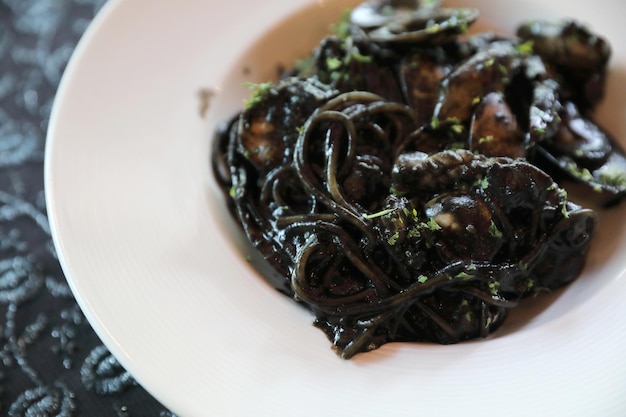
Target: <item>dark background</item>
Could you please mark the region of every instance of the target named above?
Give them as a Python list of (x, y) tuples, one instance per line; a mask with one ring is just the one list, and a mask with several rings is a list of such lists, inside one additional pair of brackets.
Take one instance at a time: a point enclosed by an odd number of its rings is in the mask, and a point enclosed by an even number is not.
[(173, 415), (146, 392), (119, 364), (97, 337), (75, 302), (58, 263), (51, 240), (46, 214), (43, 184), (43, 169), (45, 138), (52, 103), (63, 71), (80, 37), (105, 0), (0, 0), (0, 416), (151, 416), (168, 417)]

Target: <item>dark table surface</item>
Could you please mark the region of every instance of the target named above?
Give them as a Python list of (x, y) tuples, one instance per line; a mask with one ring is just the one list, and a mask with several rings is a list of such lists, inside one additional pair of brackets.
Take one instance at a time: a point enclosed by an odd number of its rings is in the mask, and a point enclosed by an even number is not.
[(74, 300), (57, 260), (51, 240), (45, 208), (45, 196), (43, 186), (43, 168), (45, 140), (50, 111), (60, 78), (78, 40), (105, 0), (0, 0), (0, 416), (170, 416), (174, 415), (146, 392), (106, 349), (93, 331)]

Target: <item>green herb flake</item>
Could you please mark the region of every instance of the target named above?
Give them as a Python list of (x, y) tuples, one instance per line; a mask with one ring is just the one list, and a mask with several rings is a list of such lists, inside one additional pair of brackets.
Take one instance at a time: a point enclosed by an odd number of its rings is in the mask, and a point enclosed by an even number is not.
[(492, 281), (494, 282), (490, 282), (488, 285), (489, 290), (492, 295), (498, 295), (498, 289), (500, 285), (501, 284), (497, 281)]
[(384, 216), (393, 212), (397, 209), (394, 208), (389, 208), (391, 209), (386, 209), (375, 213), (369, 214), (363, 214), (362, 216), (366, 219), (372, 219)]
[(408, 233), (408, 237), (411, 238), (420, 238), (421, 236), (421, 231), (417, 228), (411, 228)]
[(464, 127), (462, 124), (456, 124), (451, 127), (451, 129), (452, 131), (457, 134), (462, 134), (465, 128)]
[(558, 186), (554, 181), (551, 185), (546, 188), (546, 191), (556, 191), (558, 188)]
[(532, 40), (528, 40), (516, 46), (516, 50), (521, 54), (525, 55), (529, 55), (533, 54), (534, 50), (534, 41)]
[(474, 278), (474, 275), (469, 274), (466, 272), (461, 272), (454, 277), (465, 281), (470, 280)]
[(440, 125), (440, 121), (437, 117), (433, 117), (431, 121), (430, 125), (432, 129), (437, 129)]
[(397, 231), (388, 239), (388, 243), (390, 246), (394, 246), (397, 242), (400, 236), (399, 232)]
[(347, 79), (348, 75), (347, 73), (343, 73), (339, 71), (334, 71), (330, 73), (330, 79), (332, 83), (336, 83)]
[(456, 117), (449, 117), (445, 119), (446, 124), (447, 123), (454, 124), (462, 124), (462, 120), (460, 118)]
[(458, 27), (461, 33), (467, 33), (469, 29), (469, 25), (467, 21), (465, 20), (461, 22), (461, 23)]
[(244, 82), (243, 86), (253, 91), (249, 99), (245, 100), (244, 101), (245, 108), (249, 108), (258, 103), (262, 101), (266, 95), (270, 93), (273, 87), (273, 82), (256, 83), (248, 82)]
[(350, 55), (350, 58), (353, 59), (358, 62), (363, 63), (368, 63), (372, 62), (372, 58), (371, 56), (363, 55), (354, 49)]
[(501, 239), (503, 236), (503, 234), (498, 228), (494, 221), (492, 220), (490, 224), (489, 232), (491, 236), (496, 237), (494, 238)]
[(566, 168), (572, 175), (585, 181), (594, 181), (594, 178), (590, 171), (586, 168), (582, 168), (578, 167), (575, 163), (568, 163), (566, 167)]
[(488, 178), (484, 177), (479, 179), (474, 183), (475, 188), (476, 187), (477, 187), (482, 190), (486, 190), (489, 186), (489, 182)]
[(342, 67), (343, 63), (339, 58), (333, 57), (327, 57), (326, 60), (326, 67), (331, 71), (336, 71)]
[(472, 322), (473, 320), (472, 312), (470, 311), (465, 314), (465, 318), (468, 322)]
[(442, 228), (435, 220), (431, 218), (426, 224), (427, 228), (433, 231), (437, 231), (442, 229)]
[(423, 284), (427, 282), (428, 278), (428, 277), (424, 275), (420, 275), (417, 280), (419, 283)]
[(626, 188), (626, 172), (618, 167), (607, 164), (599, 173), (598, 179), (605, 185), (612, 186), (618, 188)]
[(426, 32), (429, 33), (436, 33), (440, 31), (441, 27), (441, 25), (432, 21), (429, 21), (425, 29)]
[(407, 192), (399, 190), (393, 187), (390, 187), (389, 193), (400, 197), (405, 195)]

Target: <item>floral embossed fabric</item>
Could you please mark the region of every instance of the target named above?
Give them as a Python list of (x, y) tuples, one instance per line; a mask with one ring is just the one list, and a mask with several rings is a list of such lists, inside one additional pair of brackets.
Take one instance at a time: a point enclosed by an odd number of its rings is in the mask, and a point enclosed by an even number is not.
[(0, 0), (0, 415), (18, 416), (162, 416), (174, 416), (146, 392), (104, 347), (91, 328), (75, 302), (56, 259), (46, 215), (43, 185), (43, 167), (45, 135), (55, 92), (66, 64), (78, 40), (105, 0)]

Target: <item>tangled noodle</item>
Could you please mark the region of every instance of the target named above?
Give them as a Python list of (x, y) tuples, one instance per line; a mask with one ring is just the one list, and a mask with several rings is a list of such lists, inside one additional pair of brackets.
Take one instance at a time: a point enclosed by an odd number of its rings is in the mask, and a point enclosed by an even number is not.
[[(565, 146), (559, 132), (571, 130), (570, 122), (584, 118), (577, 110), (598, 101), (593, 93), (577, 98), (566, 78), (551, 78), (550, 57), (527, 52), (525, 39), (504, 39), (480, 34), (460, 41), (459, 35), (478, 15), (470, 9), (439, 9), (433, 1), (411, 13), (376, 15), (376, 1), (361, 5), (343, 38), (330, 37), (313, 53), (311, 67), (297, 71), (270, 85), (220, 131), (213, 155), (213, 169), (244, 232), (277, 272), (271, 284), (313, 311), (316, 326), (324, 331), (344, 359), (393, 341), (432, 341), (445, 344), (489, 335), (498, 328), (521, 299), (542, 290), (561, 287), (576, 278), (582, 269), (598, 215), (568, 200), (566, 191), (554, 180), (568, 160), (578, 174), (586, 169), (591, 177), (573, 176), (617, 200), (625, 193), (620, 183), (600, 180), (606, 164), (622, 169), (623, 151), (598, 127), (586, 118), (588, 130), (580, 133), (578, 151)], [(580, 157), (580, 149), (594, 142), (583, 137), (587, 134), (602, 142), (603, 156)], [(599, 58), (594, 67), (585, 67), (569, 78), (580, 80), (607, 62)], [(439, 22), (434, 30), (424, 19), (433, 12)], [(438, 88), (415, 81), (434, 78), (441, 84)], [(487, 64), (500, 66), (496, 72), (487, 68)], [(569, 154), (579, 155), (577, 160), (566, 159)]]

